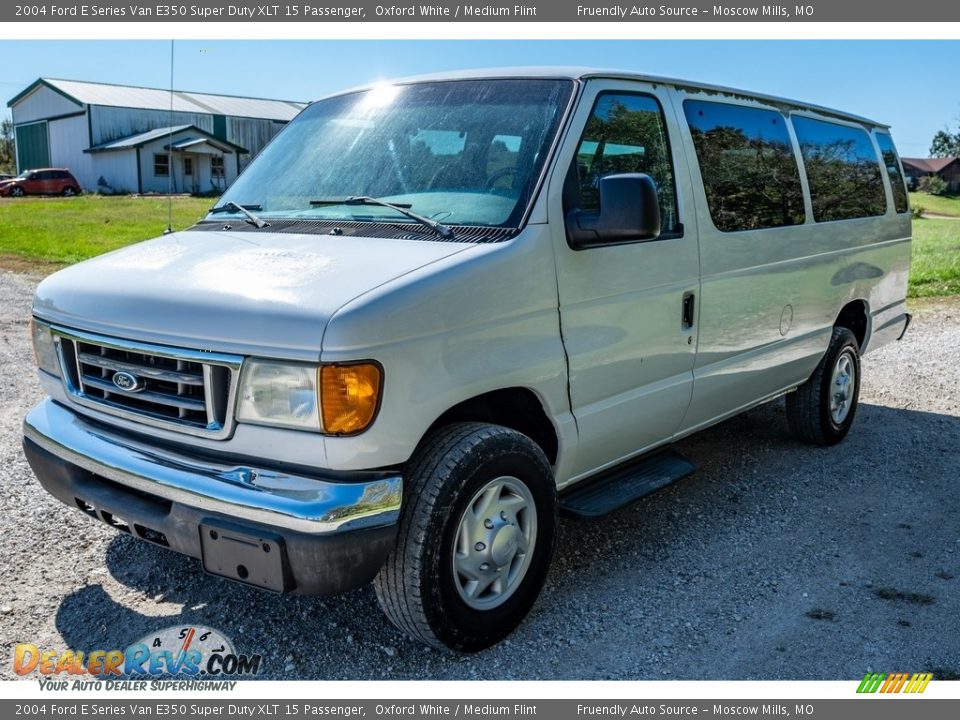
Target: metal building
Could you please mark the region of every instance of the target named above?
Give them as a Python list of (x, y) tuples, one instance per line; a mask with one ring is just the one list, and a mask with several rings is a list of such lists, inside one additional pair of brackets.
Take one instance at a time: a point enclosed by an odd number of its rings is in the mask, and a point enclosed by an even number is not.
[(85, 191), (125, 193), (165, 192), (219, 193), (234, 180), (249, 159), (258, 153), (275, 134), (306, 105), (299, 102), (198, 93), (45, 78), (40, 78), (8, 102), (13, 120), (18, 171), (42, 167), (64, 167), (70, 169)]

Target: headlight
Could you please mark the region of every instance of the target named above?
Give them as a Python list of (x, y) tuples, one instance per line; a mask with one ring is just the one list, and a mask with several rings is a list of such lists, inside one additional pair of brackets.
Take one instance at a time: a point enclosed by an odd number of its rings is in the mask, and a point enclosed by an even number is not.
[(36, 364), (41, 370), (59, 377), (60, 373), (60, 366), (57, 348), (50, 326), (31, 317), (30, 322), (32, 344)]
[(236, 416), (239, 421), (320, 431), (317, 386), (317, 366), (256, 360), (247, 360), (244, 364), (241, 386), (241, 395)]
[(342, 365), (338, 364), (325, 364), (320, 369), (321, 387), (321, 403), (323, 431), (328, 434), (356, 434), (367, 428), (373, 420), (379, 407), (382, 375), (379, 365), (367, 362)]
[(372, 423), (379, 407), (382, 383), (382, 372), (379, 364), (368, 362), (316, 366), (284, 362), (251, 359), (245, 362), (241, 380), (240, 399), (237, 412), (237, 421), (318, 431), (331, 435), (349, 435), (361, 432)]

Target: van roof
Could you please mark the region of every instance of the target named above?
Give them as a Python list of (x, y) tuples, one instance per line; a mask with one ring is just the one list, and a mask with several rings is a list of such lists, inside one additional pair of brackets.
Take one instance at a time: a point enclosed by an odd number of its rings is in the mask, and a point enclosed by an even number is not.
[[(539, 78), (582, 80), (597, 78), (631, 80), (668, 85), (689, 91), (723, 95), (757, 100), (789, 110), (807, 110), (833, 117), (853, 121), (877, 128), (888, 128), (888, 125), (851, 113), (811, 103), (736, 88), (623, 70), (579, 67), (532, 66), (476, 69), (444, 72), (384, 80), (391, 84), (409, 84), (417, 82), (476, 79)], [(367, 89), (377, 84), (365, 84), (333, 95), (339, 95)]]

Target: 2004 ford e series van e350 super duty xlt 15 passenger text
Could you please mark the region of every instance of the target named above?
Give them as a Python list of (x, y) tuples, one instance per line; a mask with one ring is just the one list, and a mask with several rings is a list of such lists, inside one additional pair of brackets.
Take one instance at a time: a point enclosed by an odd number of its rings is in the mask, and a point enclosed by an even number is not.
[(64, 269), (39, 284), (31, 331), (46, 399), (24, 419), (25, 452), (42, 486), (62, 501), (139, 538), (200, 559), (206, 571), (271, 590), (328, 595), (372, 581), (386, 616), (415, 639), (469, 652), (500, 641), (525, 617), (545, 582), (560, 513), (596, 518), (693, 470), (669, 443), (784, 393), (790, 428), (803, 441), (829, 446), (845, 438), (857, 410), (861, 354), (903, 336), (910, 319), (904, 308), (912, 228), (902, 170), (888, 127), (844, 112), (731, 89), (619, 72), (538, 69), (448, 74), (349, 91), (312, 103), (266, 147), (198, 225)]

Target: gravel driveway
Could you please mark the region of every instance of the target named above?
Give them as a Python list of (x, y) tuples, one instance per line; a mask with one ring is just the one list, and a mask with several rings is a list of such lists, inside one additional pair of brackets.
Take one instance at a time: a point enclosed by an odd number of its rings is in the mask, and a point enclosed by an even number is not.
[(904, 341), (866, 357), (860, 409), (853, 431), (839, 447), (824, 449), (799, 445), (787, 434), (782, 401), (767, 404), (682, 442), (677, 447), (699, 466), (694, 475), (597, 523), (562, 521), (557, 557), (545, 590), (529, 619), (501, 646), (471, 657), (425, 649), (394, 630), (381, 615), (370, 587), (335, 598), (280, 597), (205, 575), (198, 562), (114, 532), (45, 495), (31, 474), (20, 448), (20, 419), (41, 397), (27, 337), (29, 302), (35, 279), (0, 271), (0, 612), (0, 678), (12, 677), (12, 648), (21, 641), (47, 648), (112, 649), (173, 624), (196, 623), (221, 629), (241, 651), (262, 653), (268, 678), (341, 679), (854, 679), (867, 672), (932, 671), (943, 677), (957, 676), (960, 664), (960, 302), (924, 306)]

